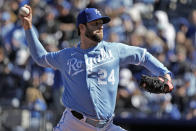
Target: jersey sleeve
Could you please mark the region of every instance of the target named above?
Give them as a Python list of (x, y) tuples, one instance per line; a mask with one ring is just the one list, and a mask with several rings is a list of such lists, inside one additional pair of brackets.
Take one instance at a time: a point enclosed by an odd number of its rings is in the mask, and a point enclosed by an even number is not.
[(172, 75), (172, 74), (161, 62), (148, 52), (146, 52), (143, 59), (142, 60), (140, 64), (141, 65), (143, 66), (149, 70), (150, 70), (151, 73), (155, 75), (162, 76), (166, 74), (170, 74), (171, 77)]
[(138, 47), (126, 45), (125, 44), (117, 43), (117, 47), (119, 54), (120, 61), (120, 65), (124, 65), (129, 64), (139, 65), (142, 61), (145, 55), (146, 51), (146, 49)]
[(129, 64), (140, 65), (144, 67), (150, 71), (153, 75), (162, 75), (160, 76), (167, 74), (167, 73), (171, 74), (171, 72), (157, 59), (148, 52), (147, 51), (146, 49), (139, 47), (131, 46), (119, 43), (118, 45), (117, 43), (118, 49), (120, 62), (120, 66), (121, 65)]
[(64, 54), (66, 49), (62, 49), (64, 50), (61, 50), (57, 52), (51, 52), (46, 54), (45, 56), (45, 60), (47, 64), (48, 65), (50, 65), (48, 66), (55, 69), (59, 69), (63, 67), (62, 66), (64, 65), (63, 61), (64, 63), (64, 57), (67, 55)]
[(46, 67), (51, 67), (55, 69), (59, 69), (60, 67), (59, 65), (60, 57), (59, 57), (62, 51), (56, 52), (50, 52), (52, 53), (47, 52), (38, 39), (35, 32), (34, 32), (33, 28), (30, 29), (25, 31), (26, 39), (27, 40), (30, 52), (31, 55), (35, 62), (41, 66)]

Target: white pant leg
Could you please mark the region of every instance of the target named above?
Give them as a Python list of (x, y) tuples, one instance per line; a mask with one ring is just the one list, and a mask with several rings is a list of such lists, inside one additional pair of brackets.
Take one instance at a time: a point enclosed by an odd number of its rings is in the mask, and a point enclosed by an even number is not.
[(111, 118), (111, 119), (108, 124), (109, 125), (107, 125), (103, 128), (98, 131), (127, 131), (125, 129), (121, 128), (121, 127), (114, 124), (113, 123), (113, 118)]
[(63, 113), (62, 117), (61, 118), (61, 119), (57, 125), (53, 130), (54, 131), (97, 131), (97, 128), (94, 127), (84, 122), (79, 120), (73, 116), (69, 110), (65, 110)]
[(109, 128), (105, 130), (108, 131), (127, 131), (125, 129), (121, 128), (121, 127), (116, 125), (112, 123), (111, 123), (109, 127), (107, 127)]
[(63, 114), (59, 122), (55, 128), (54, 127), (53, 131), (127, 131), (123, 129), (119, 126), (113, 124), (112, 120), (108, 123), (109, 125), (103, 128), (99, 128), (93, 127), (93, 126), (86, 123), (81, 120), (79, 120), (73, 116), (69, 110), (65, 110), (63, 113)]

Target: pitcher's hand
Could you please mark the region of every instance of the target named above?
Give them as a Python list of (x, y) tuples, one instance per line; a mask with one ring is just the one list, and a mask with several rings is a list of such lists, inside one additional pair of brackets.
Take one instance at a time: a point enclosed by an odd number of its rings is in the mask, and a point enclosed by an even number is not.
[(29, 14), (28, 16), (23, 16), (19, 15), (20, 19), (21, 19), (22, 25), (25, 30), (27, 30), (31, 28), (32, 28), (32, 10), (30, 6), (28, 5), (24, 5), (24, 7), (28, 8), (30, 13)]

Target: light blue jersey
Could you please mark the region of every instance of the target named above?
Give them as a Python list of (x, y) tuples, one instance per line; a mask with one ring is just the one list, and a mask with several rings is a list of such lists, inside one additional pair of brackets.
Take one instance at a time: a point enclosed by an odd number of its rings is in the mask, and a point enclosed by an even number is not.
[(85, 50), (80, 48), (80, 44), (76, 47), (64, 49), (57, 52), (52, 52), (50, 53), (45, 50), (37, 38), (32, 28), (31, 30), (26, 30), (26, 37), (29, 44), (30, 51), (33, 58), (39, 65), (46, 67), (52, 67), (61, 71), (63, 77), (64, 91), (62, 99), (65, 107), (68, 107), (85, 115), (88, 117), (96, 119), (109, 119), (113, 115), (115, 107), (117, 91), (119, 79), (119, 69), (121, 65), (130, 64), (141, 65), (145, 67), (155, 75), (161, 76), (166, 74), (170, 72), (162, 64), (144, 49), (138, 47), (130, 46), (120, 43), (113, 43), (102, 41), (96, 46)]

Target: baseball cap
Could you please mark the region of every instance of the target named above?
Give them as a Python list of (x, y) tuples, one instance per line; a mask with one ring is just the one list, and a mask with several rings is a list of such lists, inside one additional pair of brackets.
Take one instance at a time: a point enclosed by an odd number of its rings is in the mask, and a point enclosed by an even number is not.
[(103, 20), (103, 24), (108, 23), (110, 20), (111, 19), (107, 16), (102, 16), (100, 12), (100, 11), (95, 8), (86, 8), (80, 12), (77, 18), (77, 22), (76, 24), (78, 28), (79, 24), (84, 24), (92, 21), (101, 19)]

